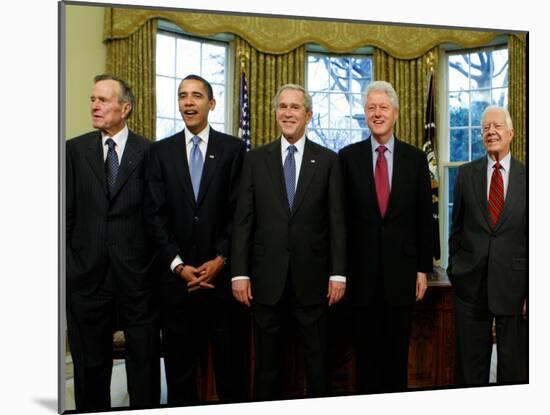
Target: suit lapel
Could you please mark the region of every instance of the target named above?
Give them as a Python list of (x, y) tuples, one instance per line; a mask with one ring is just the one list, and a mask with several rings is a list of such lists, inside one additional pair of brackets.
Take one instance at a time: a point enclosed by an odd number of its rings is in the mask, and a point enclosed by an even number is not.
[(480, 214), (483, 216), (488, 227), (488, 229), (492, 229), (488, 213), (487, 188), (487, 157), (485, 157), (478, 161), (475, 166), (475, 172), (472, 177), (472, 187), (474, 191), (478, 204), (480, 210)]
[(280, 202), (286, 212), (290, 215), (286, 190), (286, 187), (284, 183), (284, 175), (282, 166), (281, 145), (281, 139), (279, 138), (271, 147), (268, 152), (266, 161), (271, 179), (276, 193), (280, 194)]
[(222, 144), (222, 140), (219, 136), (216, 131), (210, 128), (208, 143), (200, 185), (197, 203), (198, 206), (202, 201), (210, 183), (215, 174), (218, 163), (222, 156), (224, 148)]
[(172, 157), (172, 163), (186, 199), (190, 203), (193, 208), (196, 206), (192, 184), (189, 171), (189, 163), (188, 165), (185, 135), (183, 129), (177, 136), (173, 143), (173, 149), (171, 153)]
[(378, 202), (376, 194), (376, 190), (374, 178), (374, 172), (372, 152), (372, 138), (368, 138), (361, 147), (362, 150), (358, 156), (361, 162), (356, 164), (361, 165), (362, 171), (360, 177), (364, 177), (364, 193), (370, 202), (369, 205), (374, 206), (380, 218), (380, 211), (378, 206)]
[(520, 170), (518, 164), (516, 160), (512, 158), (510, 164), (510, 168), (508, 186), (505, 199), (503, 210), (498, 221), (494, 230), (497, 231), (501, 227), (503, 223), (506, 223), (507, 219), (511, 213), (515, 204), (521, 199), (518, 196), (518, 191), (521, 186), (524, 179), (524, 175)]
[(101, 133), (98, 131), (96, 135), (93, 136), (88, 145), (87, 158), (89, 164), (92, 170), (101, 184), (106, 196), (107, 196), (107, 191), (104, 162), (102, 144), (101, 137)]
[(114, 188), (110, 198), (113, 199), (124, 185), (133, 171), (139, 163), (139, 161), (143, 156), (144, 149), (139, 144), (135, 137), (135, 134), (129, 131), (128, 137), (123, 154)]
[(385, 219), (395, 213), (395, 206), (398, 206), (397, 199), (401, 193), (401, 189), (409, 184), (407, 182), (409, 178), (402, 172), (407, 170), (404, 168), (409, 161), (402, 154), (400, 141), (394, 136), (394, 145), (393, 164), (391, 182), (390, 195)]
[(291, 214), (292, 216), (298, 210), (303, 200), (317, 167), (318, 161), (316, 158), (317, 153), (306, 136), (305, 140), (304, 153), (302, 159), (298, 181)]

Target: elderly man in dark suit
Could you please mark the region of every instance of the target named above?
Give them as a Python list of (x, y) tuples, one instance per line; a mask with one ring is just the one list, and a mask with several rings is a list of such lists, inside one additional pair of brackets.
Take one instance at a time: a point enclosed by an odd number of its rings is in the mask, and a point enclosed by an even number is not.
[(155, 356), (155, 327), (156, 315), (152, 300), (152, 282), (149, 268), (153, 257), (147, 243), (143, 218), (143, 201), (145, 170), (144, 159), (150, 144), (148, 140), (135, 134), (127, 128), (126, 121), (132, 112), (134, 101), (133, 93), (124, 81), (114, 76), (102, 75), (96, 77), (91, 97), (91, 115), (95, 131), (70, 140), (66, 143), (66, 302), (69, 344), (73, 360), (76, 409), (80, 411), (98, 411), (110, 408), (110, 384), (112, 365), (112, 330), (119, 323), (124, 330), (126, 341), (126, 368), (130, 407), (151, 407), (159, 404), (159, 363)]
[(245, 146), (242, 140), (214, 130), (208, 123), (208, 115), (216, 106), (211, 85), (199, 75), (189, 75), (182, 80), (178, 89), (178, 106), (185, 125), (185, 130), (151, 145), (146, 200), (146, 218), (151, 237), (158, 249), (161, 308), (161, 322), (169, 405), (185, 405), (197, 402), (196, 371), (200, 354), (207, 350), (207, 340), (211, 339), (217, 394), (222, 402), (242, 401), (247, 398), (247, 328), (249, 323), (246, 312), (232, 297), (228, 264), (232, 225)]
[(339, 302), (345, 292), (345, 226), (341, 175), (336, 154), (308, 140), (305, 134), (306, 127), (312, 116), (311, 98), (301, 86), (288, 84), (281, 87), (275, 97), (276, 120), (282, 134), (279, 139), (248, 154), (245, 160), (234, 225), (232, 257), (233, 294), (240, 302), (252, 307), (256, 330), (256, 360), (255, 399), (271, 399), (280, 397), (281, 388), (282, 332), (286, 325), (288, 316), (296, 322), (304, 348), (307, 388), (309, 396), (324, 396), (328, 391), (326, 356), (326, 306)]
[(456, 349), (456, 383), (463, 385), (487, 384), (489, 380), (492, 345), (492, 327), (495, 322), (497, 346), (497, 383), (512, 383), (527, 382), (527, 330), (526, 309), (527, 287), (527, 245), (526, 174), (524, 165), (510, 155), (510, 146), (514, 133), (511, 117), (506, 109), (497, 107), (488, 107), (483, 114), (481, 123), (484, 145), (487, 151), (487, 156), (459, 167), (455, 187), (451, 234), (449, 240), (449, 258), (447, 272), (454, 288), (455, 297)]
[(431, 211), (431, 192), (429, 171), (425, 154), (419, 149), (396, 139), (393, 131), (398, 115), (398, 97), (392, 85), (383, 81), (370, 83), (365, 92), (365, 114), (371, 133), (370, 139), (348, 146), (339, 152), (345, 186), (348, 241), (348, 259), (349, 293), (354, 315), (357, 392), (362, 393), (401, 391), (407, 388), (408, 352), (414, 302), (422, 299), (427, 288), (427, 274), (433, 270), (433, 221)]

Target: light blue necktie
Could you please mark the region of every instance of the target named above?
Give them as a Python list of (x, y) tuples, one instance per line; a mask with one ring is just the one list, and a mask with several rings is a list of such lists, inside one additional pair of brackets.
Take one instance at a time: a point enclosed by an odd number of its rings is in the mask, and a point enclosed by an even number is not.
[(115, 150), (116, 143), (112, 138), (108, 138), (105, 143), (108, 147), (107, 155), (105, 162), (105, 167), (108, 189), (109, 195), (111, 195), (116, 182), (117, 177), (119, 168), (119, 163), (117, 154)]
[(292, 209), (295, 194), (296, 174), (296, 167), (295, 163), (294, 154), (297, 150), (294, 145), (290, 145), (287, 149), (288, 153), (285, 159), (283, 167), (289, 208)]
[(197, 201), (199, 190), (203, 167), (203, 157), (199, 147), (199, 143), (201, 142), (201, 138), (197, 136), (192, 137), (193, 144), (190, 155), (189, 166), (191, 179), (195, 198)]

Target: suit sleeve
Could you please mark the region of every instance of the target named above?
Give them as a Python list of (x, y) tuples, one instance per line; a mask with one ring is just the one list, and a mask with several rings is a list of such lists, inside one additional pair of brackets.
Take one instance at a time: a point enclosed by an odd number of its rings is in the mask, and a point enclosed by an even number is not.
[(432, 210), (432, 202), (431, 181), (428, 164), (425, 156), (422, 152), (419, 156), (419, 170), (417, 188), (417, 204), (418, 202), (417, 211), (417, 234), (419, 238), (418, 245), (420, 249), (418, 257), (418, 267), (417, 271), (427, 273), (433, 272), (434, 224)]
[(231, 252), (231, 276), (250, 276), (249, 267), (249, 259), (255, 216), (254, 193), (254, 184), (251, 158), (253, 153), (247, 153), (244, 159), (233, 224), (233, 229)]
[[(66, 145), (66, 214), (66, 241), (68, 245), (73, 230), (74, 224), (75, 206), (74, 199), (75, 195), (74, 188), (74, 169), (72, 157), (71, 147), (68, 142)], [(69, 247), (67, 244), (67, 250)]]
[(459, 168), (455, 184), (453, 199), (452, 222), (449, 239), (449, 266), (451, 263), (451, 259), (459, 248), (462, 241), (460, 241), (464, 224), (464, 208), (462, 191), (463, 193), (463, 175), (464, 173), (463, 168)]
[(244, 142), (239, 147), (233, 159), (230, 175), (227, 206), (225, 213), (225, 223), (216, 241), (216, 252), (222, 255), (226, 258), (229, 258), (230, 254), (231, 239), (234, 215), (236, 207), (242, 170), (243, 160), (246, 153), (246, 149)]
[(168, 224), (166, 198), (166, 191), (162, 168), (155, 147), (151, 146), (148, 152), (148, 156), (146, 160), (146, 182), (144, 202), (144, 207), (145, 221), (147, 233), (156, 251), (160, 257), (161, 263), (169, 267), (171, 262), (179, 253), (178, 247), (174, 242), (174, 238), (168, 228)]
[(341, 166), (337, 157), (335, 157), (332, 166), (329, 178), (329, 193), (328, 197), (329, 209), (330, 254), (331, 258), (331, 275), (335, 275), (346, 276), (346, 224), (344, 204), (344, 185)]

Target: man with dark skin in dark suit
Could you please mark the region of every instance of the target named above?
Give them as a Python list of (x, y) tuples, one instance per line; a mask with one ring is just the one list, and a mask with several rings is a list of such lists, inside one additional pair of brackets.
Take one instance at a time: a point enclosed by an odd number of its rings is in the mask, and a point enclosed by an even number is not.
[(527, 186), (525, 166), (510, 155), (510, 147), (514, 133), (511, 117), (505, 108), (489, 107), (483, 113), (481, 127), (487, 156), (460, 166), (455, 186), (451, 233), (449, 240), (449, 259), (447, 271), (453, 286), (455, 297), (456, 358), (455, 382), (460, 385), (488, 384), (493, 342), (493, 322), (496, 330), (497, 354), (497, 383), (514, 383), (527, 382), (527, 351), (528, 328), (526, 304), (527, 294)]
[(98, 130), (67, 141), (66, 147), (66, 232), (67, 254), (66, 274), (68, 339), (73, 360), (76, 410), (96, 411), (110, 409), (110, 386), (112, 363), (113, 329), (119, 324), (124, 330), (126, 343), (126, 368), (130, 407), (153, 407), (158, 405), (160, 392), (159, 364), (157, 353), (156, 311), (153, 302), (153, 286), (150, 271), (153, 256), (147, 242), (143, 218), (143, 196), (145, 172), (144, 160), (150, 144), (148, 140), (135, 134), (126, 127), (126, 121), (133, 110), (134, 98), (128, 84), (114, 76), (102, 75), (96, 77), (91, 97), (91, 111), (93, 127)]
[(301, 86), (288, 84), (281, 87), (275, 97), (276, 120), (282, 134), (279, 140), (248, 153), (245, 161), (234, 225), (232, 257), (232, 292), (239, 302), (252, 307), (256, 338), (256, 370), (254, 393), (256, 399), (273, 399), (281, 397), (281, 380), (283, 338), (282, 333), (288, 324), (288, 317), (296, 323), (304, 348), (307, 390), (309, 396), (323, 396), (328, 394), (326, 321), (327, 307), (340, 301), (346, 289), (345, 266), (345, 227), (341, 175), (336, 154), (310, 141), (305, 134), (306, 127), (312, 116), (311, 98)]
[(214, 130), (208, 123), (208, 115), (216, 106), (211, 85), (202, 76), (190, 75), (182, 80), (178, 88), (178, 106), (186, 129), (151, 145), (146, 198), (146, 217), (149, 233), (158, 251), (158, 274), (160, 287), (162, 340), (164, 352), (169, 405), (186, 405), (196, 403), (199, 399), (196, 376), (200, 355), (208, 350), (208, 339), (211, 343), (217, 395), (222, 402), (233, 402), (247, 400), (247, 349), (249, 320), (247, 311), (232, 298), (228, 265), (233, 217), (245, 148), (243, 140)]

